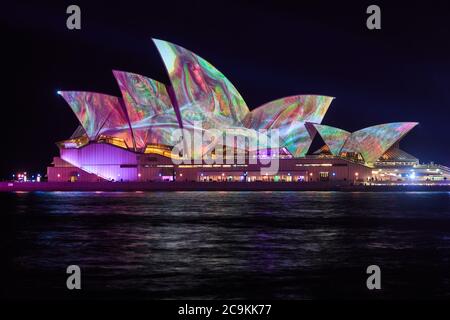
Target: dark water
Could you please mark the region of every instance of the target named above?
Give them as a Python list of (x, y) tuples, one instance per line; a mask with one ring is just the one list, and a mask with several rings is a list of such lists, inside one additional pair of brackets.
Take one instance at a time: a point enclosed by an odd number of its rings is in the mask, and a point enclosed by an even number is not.
[[(95, 193), (85, 192), (63, 193), (54, 192), (42, 193), (1, 193), (1, 237), (3, 280), (1, 285), (3, 298), (69, 298), (73, 296), (93, 298), (164, 298), (226, 298), (312, 299), (317, 298), (450, 298), (450, 193), (350, 193), (328, 192), (223, 192)], [(73, 263), (82, 268), (82, 290), (76, 293), (65, 289), (66, 267)], [(380, 266), (382, 274), (382, 290), (374, 292), (366, 289), (366, 267), (372, 264)]]

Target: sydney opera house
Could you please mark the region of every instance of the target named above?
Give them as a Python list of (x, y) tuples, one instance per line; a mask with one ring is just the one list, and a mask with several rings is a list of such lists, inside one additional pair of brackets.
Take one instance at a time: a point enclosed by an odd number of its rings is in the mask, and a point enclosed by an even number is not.
[[(241, 95), (226, 77), (207, 61), (187, 49), (165, 41), (153, 39), (169, 75), (170, 84), (165, 84), (141, 75), (122, 71), (112, 71), (122, 95), (118, 97), (99, 93), (78, 91), (58, 91), (78, 118), (80, 125), (69, 139), (57, 143), (60, 153), (47, 169), (48, 181), (196, 181), (201, 182), (228, 181), (280, 181), (291, 182), (334, 181), (365, 182), (369, 181), (442, 180), (449, 176), (449, 168), (436, 165), (421, 165), (418, 159), (399, 148), (399, 141), (416, 126), (417, 122), (399, 122), (380, 124), (352, 132), (322, 124), (322, 120), (333, 100), (332, 96), (300, 95), (281, 98), (250, 110)], [(223, 140), (212, 149), (224, 151), (226, 161), (207, 161), (215, 158), (215, 153), (211, 151), (211, 143), (174, 152), (174, 147), (181, 141), (190, 141), (185, 135), (209, 131), (234, 133), (237, 139)], [(269, 132), (275, 130), (278, 134), (278, 143), (267, 148), (252, 149), (245, 143), (239, 145), (238, 140), (251, 138), (257, 132)], [(261, 170), (269, 160), (277, 160), (277, 172), (268, 173)], [(314, 138), (324, 143), (318, 150), (309, 150)], [(244, 155), (244, 161), (234, 161), (238, 152)], [(181, 139), (175, 140), (176, 132), (181, 132)]]

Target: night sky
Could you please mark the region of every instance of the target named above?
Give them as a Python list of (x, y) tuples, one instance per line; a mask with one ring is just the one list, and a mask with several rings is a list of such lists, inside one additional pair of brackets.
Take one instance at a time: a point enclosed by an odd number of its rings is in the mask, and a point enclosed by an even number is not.
[[(117, 3), (84, 1), (20, 2), (2, 4), (0, 25), (2, 34), (2, 119), (3, 135), (0, 162), (0, 177), (4, 178), (19, 170), (45, 173), (45, 168), (58, 153), (55, 142), (69, 137), (78, 126), (77, 119), (63, 99), (56, 94), (57, 90), (79, 90), (94, 91), (121, 96), (111, 71), (115, 69), (138, 73), (169, 84), (168, 77), (151, 37), (158, 38), (172, 42), (193, 51), (213, 64), (235, 85), (251, 109), (271, 100), (295, 94), (322, 94), (336, 97), (322, 123), (352, 131), (376, 124), (400, 121), (419, 121), (419, 125), (409, 133), (401, 143), (402, 148), (425, 162), (433, 161), (450, 166), (449, 130), (450, 110), (450, 7), (449, 1), (436, 2), (365, 1), (351, 2), (297, 1), (293, 4), (276, 1), (144, 1), (140, 4), (128, 0)], [(366, 28), (366, 7), (377, 3), (382, 9), (382, 30), (371, 31)], [(74, 32), (66, 28), (66, 7), (74, 3), (81, 7), (82, 29)]]

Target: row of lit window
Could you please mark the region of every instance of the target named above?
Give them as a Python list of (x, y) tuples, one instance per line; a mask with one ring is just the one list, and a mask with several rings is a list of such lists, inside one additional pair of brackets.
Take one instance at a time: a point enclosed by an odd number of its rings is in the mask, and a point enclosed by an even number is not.
[(296, 166), (300, 167), (304, 166), (305, 167), (329, 167), (333, 165), (328, 163), (321, 164), (323, 163), (314, 163), (310, 164), (296, 164)]

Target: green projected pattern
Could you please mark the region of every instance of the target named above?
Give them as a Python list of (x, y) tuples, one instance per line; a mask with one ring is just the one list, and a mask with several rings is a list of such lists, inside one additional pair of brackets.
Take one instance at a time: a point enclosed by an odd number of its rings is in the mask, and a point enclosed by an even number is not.
[(390, 123), (377, 125), (362, 129), (352, 133), (343, 146), (341, 152), (359, 152), (362, 156), (365, 162), (373, 163), (381, 157), (393, 144), (399, 140), (418, 124), (417, 122), (398, 122), (394, 123)]
[(275, 100), (259, 107), (253, 110), (249, 113), (244, 121), (246, 127), (257, 130), (266, 129), (278, 129), (280, 136), (284, 143), (283, 147), (286, 147), (293, 156), (298, 157), (304, 156), (308, 150), (313, 138), (308, 132), (305, 126), (306, 122), (320, 123), (329, 107), (333, 99), (333, 97), (313, 95), (296, 95)]
[(202, 121), (204, 129), (214, 128), (218, 129), (228, 127), (241, 126), (242, 121), (249, 111), (248, 107), (242, 97), (237, 90), (227, 78), (211, 64), (187, 49), (165, 41), (153, 39), (166, 67), (175, 95), (182, 121), (184, 126), (192, 125), (196, 121)]
[(337, 128), (325, 125), (322, 125), (314, 123), (312, 124), (324, 141), (329, 148), (331, 153), (337, 157), (340, 153), (341, 149), (347, 139), (351, 134), (350, 132)]

